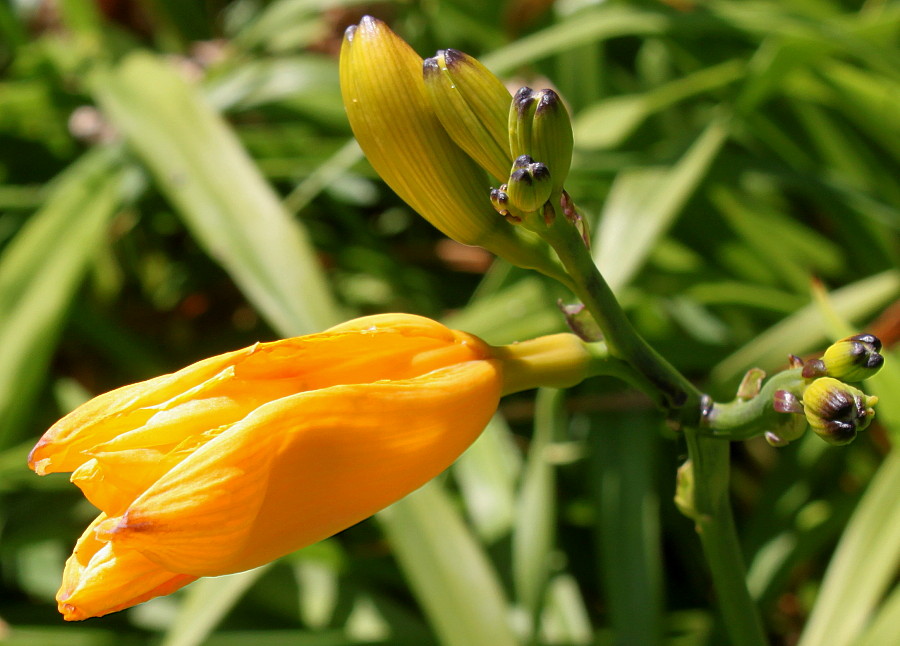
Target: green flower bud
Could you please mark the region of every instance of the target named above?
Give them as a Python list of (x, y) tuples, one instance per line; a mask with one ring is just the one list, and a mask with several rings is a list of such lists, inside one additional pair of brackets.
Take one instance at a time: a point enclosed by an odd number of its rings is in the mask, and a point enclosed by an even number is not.
[(509, 115), (509, 145), (512, 156), (530, 155), (534, 160), (545, 164), (553, 175), (553, 192), (560, 192), (570, 169), (574, 138), (569, 114), (558, 94), (552, 90), (546, 89), (536, 92), (524, 86), (515, 94)]
[(884, 358), (879, 352), (882, 346), (878, 338), (870, 334), (860, 334), (843, 339), (833, 344), (826, 350), (822, 359), (827, 376), (849, 382), (858, 382), (873, 376), (883, 366)]
[(779, 416), (778, 421), (771, 430), (764, 433), (764, 437), (771, 446), (778, 447), (782, 447), (800, 438), (805, 432), (808, 426), (808, 422), (803, 415), (789, 414)]
[(553, 185), (549, 170), (543, 163), (534, 162), (532, 158), (526, 155), (521, 155), (515, 162), (507, 184), (506, 194), (513, 205), (524, 212), (534, 212), (539, 210), (550, 197)]
[(812, 382), (807, 388), (803, 396), (803, 405), (806, 418), (809, 424), (817, 434), (832, 445), (845, 445), (855, 439), (857, 432), (866, 429), (874, 417), (874, 407), (878, 397), (869, 396), (857, 389), (831, 377), (821, 377)]
[[(382, 22), (368, 16), (346, 30), (340, 57), (340, 85), (348, 120), (357, 139), (372, 166), (390, 187), (411, 207), (448, 236), (461, 243), (480, 246), (520, 267), (535, 269), (568, 285), (570, 280), (549, 245), (532, 232), (520, 227), (511, 227), (497, 216), (485, 196), (489, 184), (483, 170), (452, 138), (436, 114), (423, 80), (423, 60)], [(512, 159), (511, 155), (504, 163), (502, 172), (505, 179)], [(501, 123), (494, 128), (499, 132), (504, 128)]]
[(515, 160), (522, 155), (530, 155), (532, 147), (531, 140), (532, 128), (537, 101), (534, 90), (527, 87), (522, 87), (515, 93), (508, 115), (508, 140), (510, 152)]
[(506, 179), (512, 157), (509, 150), (507, 123), (511, 95), (502, 82), (477, 60), (466, 54), (452, 49), (438, 51), (435, 57), (426, 59), (423, 63), (423, 72), (426, 94), (437, 117), (453, 141), (485, 170), (499, 180)]
[(574, 137), (569, 113), (558, 94), (552, 90), (541, 90), (539, 101), (535, 111), (535, 117), (532, 133), (533, 150), (532, 155), (536, 160), (545, 163), (554, 175), (554, 191), (561, 191), (571, 166)]

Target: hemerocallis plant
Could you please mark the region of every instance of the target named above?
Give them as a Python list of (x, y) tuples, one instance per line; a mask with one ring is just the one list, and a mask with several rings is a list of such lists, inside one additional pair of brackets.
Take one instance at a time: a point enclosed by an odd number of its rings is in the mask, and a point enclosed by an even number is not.
[(765, 644), (764, 631), (749, 592), (727, 494), (729, 441), (760, 435), (777, 447), (795, 441), (809, 428), (835, 446), (851, 441), (872, 422), (876, 400), (850, 384), (871, 376), (883, 364), (880, 342), (870, 334), (856, 335), (832, 345), (819, 360), (792, 359), (791, 368), (765, 379), (758, 371), (748, 373), (732, 402), (714, 402), (660, 356), (633, 328), (587, 251), (586, 224), (565, 189), (573, 145), (570, 119), (561, 99), (553, 90), (522, 88), (513, 95), (477, 60), (451, 49), (424, 61), (382, 22), (368, 16), (346, 32), (341, 54), (341, 86), (350, 125), (373, 167), (410, 206), (447, 235), (464, 244), (478, 245), (521, 267), (537, 270), (571, 288), (594, 327), (571, 322), (581, 335), (559, 334), (498, 347), (420, 316), (393, 314), (357, 319), (318, 334), (265, 343), (204, 360), (175, 373), (116, 390), (89, 401), (54, 425), (33, 449), (28, 462), (37, 473), (67, 472), (101, 513), (77, 542), (56, 600), (68, 621), (100, 616), (173, 591), (198, 578), (247, 570), (336, 533), (408, 494), (445, 469), (477, 438), (505, 394), (541, 386), (570, 387), (593, 375), (613, 375), (645, 391), (683, 434), (689, 459), (679, 469), (677, 505), (696, 524), (730, 638), (736, 646)]
[(411, 492), (444, 470), (476, 439), (494, 413), (501, 395), (541, 385), (571, 386), (592, 373), (617, 370), (616, 362), (607, 362), (603, 344), (586, 344), (572, 334), (554, 335), (506, 347), (493, 347), (473, 336), (419, 316), (394, 314), (359, 318), (317, 334), (256, 345), (203, 360), (174, 373), (124, 387), (92, 399), (59, 421), (40, 439), (28, 458), (36, 473), (72, 472), (71, 479), (101, 513), (82, 535), (67, 563), (57, 601), (67, 621), (104, 615), (171, 592), (200, 577), (232, 573), (256, 567), (347, 528)]

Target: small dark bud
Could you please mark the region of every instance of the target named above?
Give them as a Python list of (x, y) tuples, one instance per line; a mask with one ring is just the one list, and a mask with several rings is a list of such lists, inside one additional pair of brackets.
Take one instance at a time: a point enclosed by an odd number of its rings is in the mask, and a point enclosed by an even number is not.
[(806, 362), (803, 366), (801, 374), (804, 379), (812, 379), (824, 376), (826, 376), (825, 366), (822, 360), (817, 359)]
[(791, 413), (802, 414), (806, 411), (798, 398), (790, 392), (785, 390), (777, 390), (774, 395), (773, 402), (773, 407), (775, 411), (782, 413)]

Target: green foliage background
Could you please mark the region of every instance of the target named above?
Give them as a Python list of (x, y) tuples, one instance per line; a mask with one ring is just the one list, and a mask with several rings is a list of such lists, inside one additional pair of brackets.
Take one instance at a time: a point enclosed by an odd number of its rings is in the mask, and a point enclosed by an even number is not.
[[(408, 311), (434, 316), (498, 344), (563, 329), (556, 286), (443, 239), (399, 202), (369, 169), (351, 138), (339, 99), (336, 54), (343, 28), (368, 12), (386, 20), (424, 56), (450, 46), (478, 56), (512, 85), (554, 83), (574, 112), (577, 150), (568, 190), (592, 218), (597, 261), (645, 337), (717, 399), (729, 399), (743, 371), (754, 365), (776, 371), (788, 355), (815, 352), (849, 330), (868, 329), (892, 345), (898, 333), (900, 190), (900, 2), (823, 0), (507, 1), (381, 2), (282, 0), (3, 1), (0, 5), (0, 586), (0, 641), (18, 645), (440, 644), (450, 646), (534, 644), (722, 644), (713, 595), (693, 529), (670, 502), (684, 447), (644, 399), (607, 380), (594, 380), (566, 394), (549, 391), (510, 398), (482, 438), (446, 475), (371, 520), (261, 570), (198, 582), (179, 593), (103, 619), (63, 626), (52, 602), (65, 557), (94, 512), (63, 476), (37, 478), (23, 466), (30, 446), (55, 419), (93, 394), (259, 340), (315, 331), (359, 312)], [(866, 386), (882, 397), (875, 426), (850, 447), (835, 449), (810, 436), (781, 451), (755, 440), (734, 447), (733, 493), (753, 590), (775, 643), (874, 646), (900, 643), (900, 457), (890, 449), (900, 436), (900, 360), (890, 351), (887, 368)]]

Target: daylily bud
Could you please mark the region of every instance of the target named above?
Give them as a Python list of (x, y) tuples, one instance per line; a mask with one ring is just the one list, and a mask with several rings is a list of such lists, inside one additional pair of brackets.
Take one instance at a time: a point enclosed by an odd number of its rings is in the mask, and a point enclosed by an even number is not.
[(425, 87), (435, 113), (453, 141), (484, 169), (499, 181), (506, 178), (512, 158), (509, 151), (507, 127), (507, 117), (512, 97), (501, 81), (473, 57), (453, 49), (439, 51), (435, 57), (426, 59), (423, 65)]
[(558, 260), (544, 241), (520, 227), (511, 227), (497, 215), (487, 198), (488, 186), (483, 170), (453, 141), (438, 118), (426, 92), (421, 58), (382, 22), (367, 15), (358, 25), (347, 29), (341, 51), (340, 78), (344, 104), (352, 130), (371, 164), (391, 188), (416, 211), (444, 233), (460, 243), (480, 246), (520, 267), (536, 269), (565, 283), (568, 279)]
[(570, 168), (574, 141), (570, 117), (558, 94), (549, 88), (536, 92), (524, 86), (515, 94), (509, 115), (509, 129), (510, 151), (516, 157), (529, 154), (533, 159), (546, 165), (553, 176), (553, 192), (561, 192)]
[(411, 492), (444, 470), (475, 440), (495, 412), (501, 395), (537, 387), (570, 387), (591, 374), (592, 353), (574, 334), (557, 334), (499, 348), (420, 316), (388, 314), (356, 319), (317, 334), (260, 344), (200, 361), (177, 372), (114, 390), (88, 401), (48, 429), (29, 455), (29, 466), (39, 474), (72, 472), (71, 479), (101, 512), (83, 534), (67, 562), (57, 600), (66, 621), (111, 613), (176, 590), (201, 576), (215, 576), (253, 568), (347, 528)]
[(515, 93), (508, 115), (508, 136), (510, 152), (513, 157), (517, 158), (523, 155), (531, 155), (532, 149), (532, 131), (535, 111), (538, 102), (535, 91), (528, 87), (522, 87)]
[(541, 90), (539, 101), (535, 111), (535, 118), (532, 133), (533, 150), (532, 155), (536, 160), (545, 163), (554, 175), (554, 191), (561, 191), (571, 166), (574, 137), (569, 113), (557, 93), (549, 89)]
[(822, 359), (827, 376), (849, 382), (858, 382), (875, 375), (884, 363), (884, 358), (879, 352), (882, 346), (878, 338), (870, 334), (859, 334), (839, 341), (827, 348)]
[(806, 389), (803, 396), (803, 405), (807, 421), (816, 433), (828, 442), (835, 445), (842, 445), (851, 442), (856, 436), (858, 431), (864, 430), (871, 422), (874, 416), (874, 406), (878, 397), (869, 396), (857, 389), (831, 377), (821, 377), (812, 382)]
[(527, 155), (521, 155), (515, 162), (507, 184), (506, 192), (511, 202), (519, 209), (525, 212), (534, 212), (539, 210), (550, 197), (553, 186), (549, 170), (543, 163), (535, 162)]
[[(421, 317), (395, 314), (360, 318), (318, 334), (261, 344), (201, 361), (182, 370), (98, 396), (59, 421), (39, 440), (28, 460), (38, 474), (73, 471), (72, 480), (102, 512), (80, 539), (68, 563), (57, 599), (67, 621), (103, 615), (170, 592), (201, 576), (219, 575), (252, 568), (347, 528), (424, 484), (447, 467), (476, 439), (495, 411), (502, 391), (510, 389), (504, 377), (505, 365), (494, 349), (475, 337)], [(518, 382), (535, 369), (510, 365), (510, 378)]]

